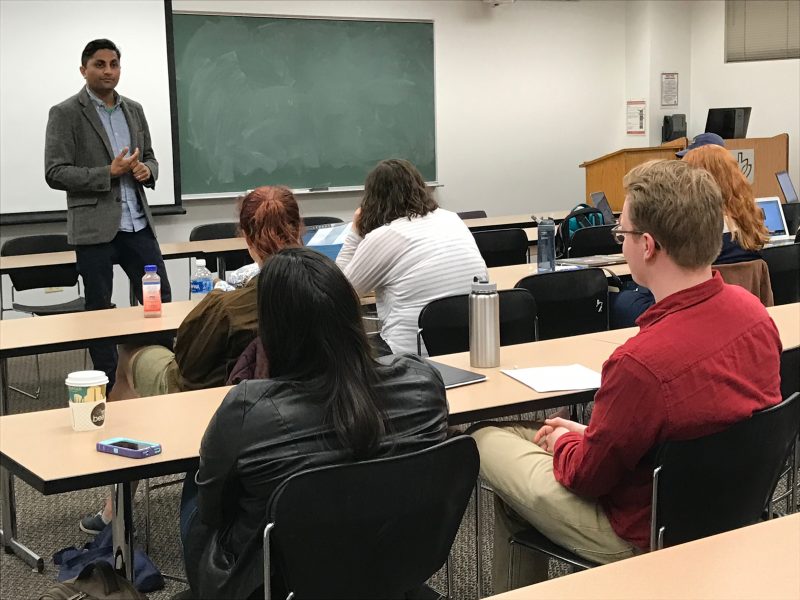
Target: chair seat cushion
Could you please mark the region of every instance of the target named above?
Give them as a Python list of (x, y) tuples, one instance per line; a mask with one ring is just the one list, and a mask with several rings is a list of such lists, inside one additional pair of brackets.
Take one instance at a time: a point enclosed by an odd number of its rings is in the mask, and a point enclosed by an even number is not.
[(529, 549), (537, 551), (548, 555), (571, 564), (582, 569), (589, 569), (599, 565), (578, 555), (553, 542), (535, 528), (532, 527), (512, 535), (513, 542)]
[(50, 305), (26, 305), (18, 303), (12, 303), (13, 310), (39, 316), (55, 315), (72, 313), (85, 311), (85, 300), (82, 296), (68, 302)]

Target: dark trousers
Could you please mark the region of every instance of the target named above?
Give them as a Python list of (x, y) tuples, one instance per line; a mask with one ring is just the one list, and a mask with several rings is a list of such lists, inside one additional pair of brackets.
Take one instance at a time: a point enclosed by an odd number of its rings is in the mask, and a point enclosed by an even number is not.
[[(156, 264), (158, 274), (161, 279), (161, 292), (162, 302), (169, 302), (171, 298), (171, 290), (160, 248), (151, 229), (148, 227), (137, 232), (118, 232), (114, 239), (108, 243), (76, 246), (77, 268), (83, 279), (87, 310), (97, 310), (110, 308), (113, 288), (113, 266), (118, 263), (129, 278), (131, 287), (138, 302), (142, 304), (142, 280), (145, 265)], [(114, 385), (118, 356), (115, 344), (99, 342), (89, 344), (89, 351), (95, 369), (104, 371), (109, 379), (108, 392)]]

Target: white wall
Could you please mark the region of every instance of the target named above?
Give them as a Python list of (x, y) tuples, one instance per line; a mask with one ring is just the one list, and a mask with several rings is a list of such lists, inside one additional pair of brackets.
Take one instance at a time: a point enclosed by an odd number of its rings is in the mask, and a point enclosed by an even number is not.
[(724, 1), (693, 2), (691, 9), (692, 35), (691, 71), (692, 79), (691, 118), (688, 125), (690, 137), (704, 131), (708, 107), (752, 106), (752, 110), (747, 137), (769, 137), (786, 132), (789, 136), (789, 171), (796, 188), (800, 183), (800, 59), (793, 59), (725, 64), (724, 59), (724, 30), (725, 14)]

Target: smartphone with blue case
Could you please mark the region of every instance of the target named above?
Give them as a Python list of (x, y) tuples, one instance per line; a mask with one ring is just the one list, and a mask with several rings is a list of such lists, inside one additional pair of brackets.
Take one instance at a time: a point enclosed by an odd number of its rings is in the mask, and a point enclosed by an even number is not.
[(139, 459), (160, 454), (162, 449), (160, 443), (142, 441), (121, 437), (117, 437), (97, 442), (96, 447), (97, 451), (135, 459)]

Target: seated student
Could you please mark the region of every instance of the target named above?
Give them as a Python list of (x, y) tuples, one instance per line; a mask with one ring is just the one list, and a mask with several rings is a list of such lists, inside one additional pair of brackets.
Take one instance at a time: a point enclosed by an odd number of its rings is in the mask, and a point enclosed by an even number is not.
[(753, 260), (760, 258), (760, 251), (769, 240), (769, 233), (764, 223), (762, 214), (755, 201), (752, 187), (729, 151), (718, 145), (707, 145), (688, 152), (683, 159), (687, 163), (704, 169), (712, 175), (720, 188), (724, 202), (723, 211), (724, 224), (723, 247), (714, 264), (728, 264)]
[(391, 159), (380, 162), (366, 178), (364, 198), (355, 213), (351, 232), (347, 236), (336, 261), (360, 296), (375, 291), (378, 316), (382, 324), (381, 337), (393, 352), (417, 352), (416, 338), (419, 312), (432, 300), (449, 295), (469, 293), (474, 276), (487, 276), (486, 266), (470, 231), (457, 214), (440, 208), (429, 192), (419, 171), (407, 160)]
[[(760, 250), (769, 239), (769, 235), (760, 212), (755, 202), (752, 188), (733, 157), (721, 144), (714, 141), (717, 134), (702, 134), (709, 138), (697, 146), (693, 145), (683, 152), (683, 161), (706, 170), (711, 174), (719, 187), (724, 201), (723, 210), (724, 225), (721, 250), (714, 261), (715, 265), (737, 263), (760, 259)], [(612, 297), (612, 328), (633, 326), (640, 315), (655, 302), (652, 293), (644, 287), (621, 291)]]
[[(244, 287), (228, 292), (213, 290), (185, 318), (178, 329), (173, 352), (162, 346), (120, 346), (116, 383), (109, 396), (110, 401), (209, 388), (224, 385), (237, 359), (257, 335), (256, 282), (252, 280)], [(288, 187), (258, 187), (242, 198), (239, 205), (239, 225), (252, 259), (260, 265), (270, 255), (283, 248), (301, 245), (302, 221), (296, 200)], [(85, 533), (97, 534), (111, 521), (111, 498), (107, 498), (104, 510), (81, 520), (80, 527)]]
[(359, 298), (334, 262), (311, 249), (285, 249), (267, 260), (258, 282), (259, 334), (267, 355), (271, 379), (243, 381), (229, 392), (209, 424), (200, 449), (200, 466), (195, 478), (187, 476), (181, 507), (181, 531), (187, 575), (195, 597), (207, 598), (249, 598), (262, 584), (262, 537), (268, 499), (280, 483), (293, 474), (310, 468), (418, 451), (446, 439), (447, 407), (443, 382), (438, 372), (413, 354), (373, 359), (362, 323)]
[[(614, 351), (602, 370), (602, 381), (588, 426), (557, 417), (538, 424), (487, 424), (472, 431), (481, 455), (481, 474), (497, 493), (495, 553), (496, 592), (506, 584), (508, 565), (507, 536), (531, 524), (554, 542), (588, 559), (605, 564), (649, 549), (652, 472), (646, 456), (657, 445), (668, 440), (689, 439), (714, 433), (780, 401), (779, 376), (781, 345), (776, 327), (758, 299), (740, 287), (725, 284), (711, 266), (721, 245), (723, 202), (718, 186), (707, 172), (680, 161), (662, 160), (636, 166), (623, 179), (627, 194), (617, 235), (624, 237), (623, 252), (635, 278), (652, 290), (657, 301), (639, 320), (640, 332)], [(529, 554), (522, 552), (519, 562), (525, 571), (519, 585), (547, 577), (546, 564), (531, 564)]]

